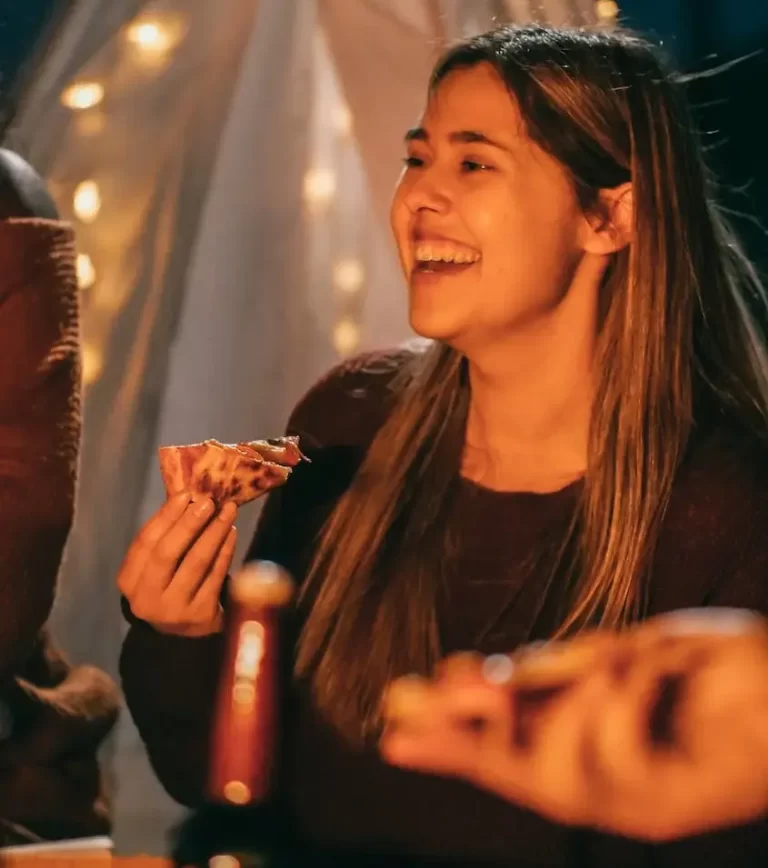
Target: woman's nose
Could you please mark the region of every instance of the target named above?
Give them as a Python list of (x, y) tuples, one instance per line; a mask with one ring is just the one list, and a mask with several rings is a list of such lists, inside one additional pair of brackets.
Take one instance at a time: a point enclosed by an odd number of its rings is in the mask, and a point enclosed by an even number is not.
[(411, 183), (405, 197), (407, 207), (413, 213), (423, 210), (433, 211), (442, 214), (450, 208), (451, 200), (450, 192), (434, 171), (421, 170), (418, 176)]

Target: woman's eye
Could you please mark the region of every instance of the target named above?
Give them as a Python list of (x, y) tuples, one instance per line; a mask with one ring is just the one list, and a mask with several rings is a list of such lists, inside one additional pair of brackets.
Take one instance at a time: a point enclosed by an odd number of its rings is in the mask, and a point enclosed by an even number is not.
[(464, 172), (471, 173), (479, 171), (486, 171), (491, 170), (492, 167), (482, 163), (472, 160), (462, 160), (461, 167)]
[(407, 168), (417, 168), (423, 166), (424, 162), (423, 159), (413, 156), (406, 156), (403, 161)]

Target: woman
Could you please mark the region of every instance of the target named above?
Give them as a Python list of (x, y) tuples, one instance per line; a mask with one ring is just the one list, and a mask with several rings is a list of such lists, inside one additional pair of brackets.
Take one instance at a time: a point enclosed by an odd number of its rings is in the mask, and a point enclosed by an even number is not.
[[(428, 344), (356, 359), (331, 372), (300, 403), (288, 424), (312, 459), (267, 504), (249, 556), (279, 561), (302, 581), (294, 706), (283, 780), (297, 835), (313, 849), (345, 849), (479, 866), (655, 866), (764, 864), (768, 830), (760, 824), (659, 848), (559, 826), (465, 785), (385, 766), (375, 752), (383, 691), (391, 678), (411, 672), (428, 674), (441, 656), (457, 651), (508, 652), (532, 640), (569, 635), (595, 623), (614, 628), (656, 613), (702, 604), (768, 610), (768, 453), (764, 444), (768, 379), (765, 347), (750, 309), (764, 304), (763, 293), (714, 204), (683, 98), (646, 43), (627, 35), (530, 27), (498, 29), (452, 48), (436, 66), (422, 122), (406, 136), (407, 164), (394, 198), (391, 223), (408, 283), (411, 325)], [(118, 580), (134, 620), (123, 649), (122, 674), (127, 698), (158, 775), (172, 795), (187, 804), (199, 800), (203, 785), (211, 698), (221, 649), (219, 596), (231, 557), (234, 510), (182, 497), (169, 501), (145, 527), (127, 555)]]

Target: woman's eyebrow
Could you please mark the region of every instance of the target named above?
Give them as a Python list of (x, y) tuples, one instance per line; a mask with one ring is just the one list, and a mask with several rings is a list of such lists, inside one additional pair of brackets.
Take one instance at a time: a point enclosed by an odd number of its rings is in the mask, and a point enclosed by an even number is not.
[[(453, 143), (477, 143), (491, 146), (507, 152), (512, 153), (509, 147), (498, 142), (481, 132), (472, 130), (459, 130), (449, 134), (448, 139)], [(407, 131), (405, 135), (405, 142), (418, 141), (428, 142), (430, 137), (426, 129), (422, 127), (416, 127)]]

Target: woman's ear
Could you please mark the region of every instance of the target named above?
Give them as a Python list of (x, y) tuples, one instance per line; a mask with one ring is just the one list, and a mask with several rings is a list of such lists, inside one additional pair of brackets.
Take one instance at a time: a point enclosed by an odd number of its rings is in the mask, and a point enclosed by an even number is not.
[(587, 217), (587, 236), (583, 245), (584, 251), (601, 255), (609, 255), (617, 252), (630, 244), (634, 235), (634, 209), (632, 184), (628, 182), (615, 188), (601, 190), (593, 213)]

